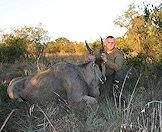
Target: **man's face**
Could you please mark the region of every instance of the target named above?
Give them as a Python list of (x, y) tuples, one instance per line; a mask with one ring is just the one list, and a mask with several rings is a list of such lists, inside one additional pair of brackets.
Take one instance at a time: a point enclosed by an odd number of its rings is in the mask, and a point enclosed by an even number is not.
[(113, 38), (108, 38), (106, 39), (105, 39), (104, 43), (104, 47), (107, 52), (108, 50), (108, 52), (113, 50), (115, 47), (115, 39)]

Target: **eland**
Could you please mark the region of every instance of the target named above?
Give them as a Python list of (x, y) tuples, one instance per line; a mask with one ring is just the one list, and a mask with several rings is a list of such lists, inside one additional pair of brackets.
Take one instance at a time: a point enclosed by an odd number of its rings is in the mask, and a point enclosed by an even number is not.
[[(100, 83), (104, 83), (105, 79), (105, 75), (96, 63), (95, 60), (94, 61), (90, 61), (82, 64), (78, 64), (78, 65), (65, 62), (60, 62), (55, 64), (47, 70), (30, 76), (24, 77), (20, 77), (12, 80), (9, 85), (7, 91), (10, 98), (13, 99), (21, 101), (24, 100), (31, 101), (37, 103), (51, 102), (55, 101), (56, 97), (69, 101), (74, 102), (79, 102), (83, 100), (87, 102), (92, 103), (97, 102), (97, 99), (100, 93), (99, 90)], [(88, 43), (86, 41), (86, 46), (89, 52), (89, 54), (94, 54), (93, 50), (89, 47)]]

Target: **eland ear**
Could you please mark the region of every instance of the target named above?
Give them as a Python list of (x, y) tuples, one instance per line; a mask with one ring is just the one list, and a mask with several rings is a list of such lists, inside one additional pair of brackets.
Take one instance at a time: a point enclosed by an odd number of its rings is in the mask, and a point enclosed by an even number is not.
[(94, 52), (90, 47), (87, 42), (86, 40), (85, 43), (89, 53), (91, 54), (95, 53)]

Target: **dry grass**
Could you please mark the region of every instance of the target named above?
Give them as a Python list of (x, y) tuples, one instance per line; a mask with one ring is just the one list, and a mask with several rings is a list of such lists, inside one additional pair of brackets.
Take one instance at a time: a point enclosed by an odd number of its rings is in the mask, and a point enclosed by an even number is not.
[[(118, 96), (119, 98), (114, 98), (114, 100), (107, 98), (106, 102), (103, 102), (94, 106), (88, 105), (83, 102), (79, 104), (65, 104), (61, 102), (58, 104), (48, 104), (45, 106), (40, 106), (36, 104), (32, 105), (24, 103), (22, 104), (13, 102), (7, 98), (6, 91), (6, 82), (14, 77), (20, 76), (24, 76), (36, 72), (37, 66), (35, 62), (29, 61), (22, 61), (22, 63), (8, 64), (1, 65), (0, 77), (1, 81), (0, 88), (0, 127), (0, 131), (8, 132), (12, 131), (19, 132), (24, 132), (28, 131), (33, 132), (66, 132), (120, 132), (158, 132), (162, 131), (162, 103), (160, 99), (161, 95), (161, 87), (162, 81), (159, 79), (153, 79), (151, 78), (146, 80), (144, 76), (139, 73), (137, 77), (131, 80), (126, 76), (119, 94), (114, 91), (114, 97)], [(59, 61), (66, 61), (72, 63), (81, 63), (85, 61), (85, 56), (56, 56), (51, 59), (47, 58), (44, 60), (40, 60), (40, 66), (42, 70), (47, 68)], [(122, 97), (124, 97), (124, 101), (123, 102)]]

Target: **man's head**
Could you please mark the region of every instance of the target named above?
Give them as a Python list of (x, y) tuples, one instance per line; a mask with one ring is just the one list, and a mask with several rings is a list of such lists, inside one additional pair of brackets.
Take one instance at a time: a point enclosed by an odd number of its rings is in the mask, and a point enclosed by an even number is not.
[(104, 47), (106, 52), (112, 52), (115, 47), (115, 38), (112, 36), (108, 36), (104, 41)]

